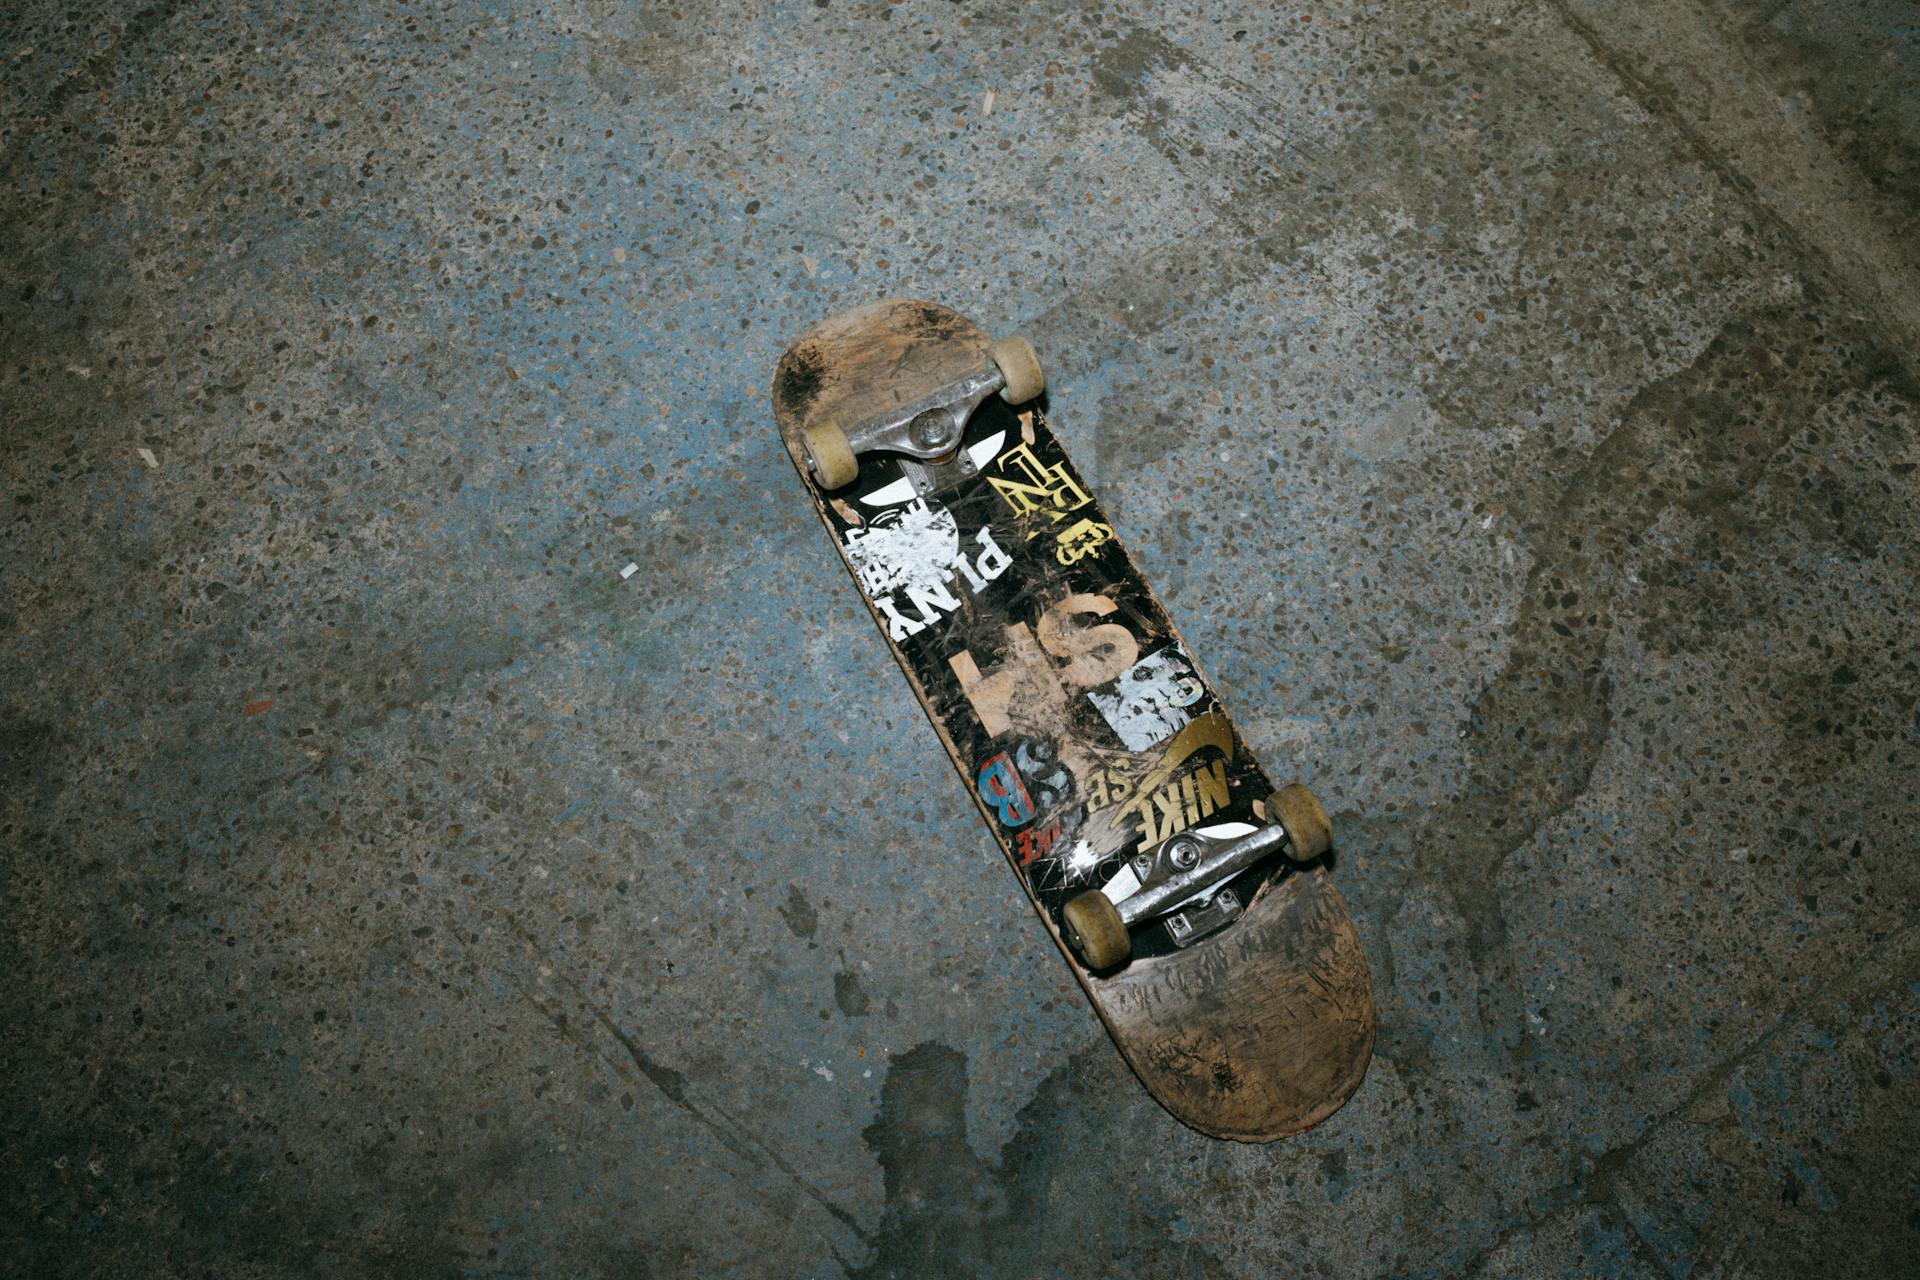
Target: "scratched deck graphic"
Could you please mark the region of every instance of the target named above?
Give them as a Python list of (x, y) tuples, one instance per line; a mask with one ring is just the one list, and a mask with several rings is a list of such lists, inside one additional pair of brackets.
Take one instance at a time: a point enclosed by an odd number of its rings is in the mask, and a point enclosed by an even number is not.
[[(1062, 903), (1089, 888), (1121, 901), (1139, 885), (1130, 858), (1183, 830), (1232, 838), (1261, 828), (1273, 787), (1056, 437), (1039, 402), (1012, 407), (989, 395), (967, 421), (954, 464), (934, 477), (893, 453), (862, 453), (854, 480), (828, 493), (806, 471), (796, 433), (822, 416), (896, 407), (985, 359), (986, 335), (960, 316), (936, 305), (892, 300), (824, 321), (783, 355), (772, 388), (777, 420), (822, 519), (969, 790), (1058, 944)], [(1242, 871), (1225, 884), (1247, 912), (1216, 934), (1180, 948), (1165, 918), (1135, 929), (1131, 963), (1112, 976), (1089, 973), (1061, 946), (1126, 1058), (1161, 1102), (1189, 1125), (1224, 1136), (1259, 1140), (1297, 1131), (1333, 1113), (1358, 1084), (1371, 1048), (1372, 1000), (1366, 965), (1342, 901), (1323, 867), (1298, 868), (1276, 856)]]
[[(1066, 896), (1126, 876), (1125, 856), (1189, 827), (1256, 822), (1273, 785), (1238, 742), (1237, 734), (1037, 408), (1016, 413), (995, 398), (976, 411), (961, 446), (980, 456), (980, 479), (956, 490), (915, 496), (896, 460), (874, 458), (829, 513), (839, 544), (935, 718), (946, 729), (1002, 844), (1054, 921)], [(1163, 922), (1136, 937), (1136, 957), (1173, 949)], [(1244, 900), (1283, 865), (1251, 868), (1233, 884)]]

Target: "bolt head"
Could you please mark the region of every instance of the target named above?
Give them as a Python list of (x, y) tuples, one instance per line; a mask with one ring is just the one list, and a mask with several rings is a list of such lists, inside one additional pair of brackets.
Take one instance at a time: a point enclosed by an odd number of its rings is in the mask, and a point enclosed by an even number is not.
[(916, 417), (911, 426), (911, 436), (916, 444), (924, 448), (937, 448), (947, 443), (955, 435), (954, 424), (946, 414), (938, 410), (930, 410)]

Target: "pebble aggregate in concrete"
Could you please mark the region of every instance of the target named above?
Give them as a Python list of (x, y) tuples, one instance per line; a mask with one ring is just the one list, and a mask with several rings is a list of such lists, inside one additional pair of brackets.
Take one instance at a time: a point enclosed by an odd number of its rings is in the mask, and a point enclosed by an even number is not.
[[(1892, 1275), (1916, 1254), (1920, 944), (1914, 933), (1920, 304), (1920, 39), (1903, 4), (1005, 4), (199, 6), (29, 3), (2, 20), (0, 303), (0, 769), (6, 1094), (0, 1246), (18, 1274), (771, 1276)], [(1054, 420), (1270, 768), (1327, 796), (1381, 1004), (1377, 1058), (1353, 1104), (1309, 1136), (1259, 1149), (1209, 1141), (1173, 1123), (1136, 1087), (1000, 864), (774, 444), (765, 382), (783, 344), (820, 316), (881, 294), (928, 295), (1033, 338), (1051, 369)]]

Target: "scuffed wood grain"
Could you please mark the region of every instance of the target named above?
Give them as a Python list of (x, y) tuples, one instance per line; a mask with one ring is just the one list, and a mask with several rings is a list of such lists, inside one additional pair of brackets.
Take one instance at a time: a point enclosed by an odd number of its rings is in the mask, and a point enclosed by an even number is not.
[(988, 336), (971, 321), (937, 304), (889, 298), (831, 317), (807, 332), (783, 354), (777, 366), (772, 391), (776, 424), (791, 449), (797, 449), (797, 435), (807, 424), (832, 416), (847, 426), (898, 407), (979, 367), (987, 359)]
[(1344, 902), (1325, 869), (1315, 868), (1270, 885), (1235, 925), (1181, 953), (1138, 961), (1111, 977), (1090, 979), (1090, 992), (1129, 1063), (1158, 1100), (1181, 1120), (1212, 1135), (1261, 1142), (1308, 1129), (1336, 1111), (1359, 1085), (1372, 1051), (1374, 1013), (1369, 968)]

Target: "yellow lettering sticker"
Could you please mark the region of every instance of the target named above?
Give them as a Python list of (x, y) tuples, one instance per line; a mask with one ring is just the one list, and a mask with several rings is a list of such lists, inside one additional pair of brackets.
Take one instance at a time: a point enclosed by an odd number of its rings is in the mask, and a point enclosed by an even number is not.
[[(1002, 455), (997, 464), (1002, 475), (987, 477), (989, 483), (1016, 516), (1025, 519), (1036, 515), (1044, 516), (1048, 523), (1058, 523), (1066, 513), (1087, 505), (1092, 498), (1073, 478), (1064, 465), (1044, 466), (1034, 454), (1030, 445), (1024, 443)], [(1028, 538), (1036, 537), (1039, 530), (1029, 529)]]

